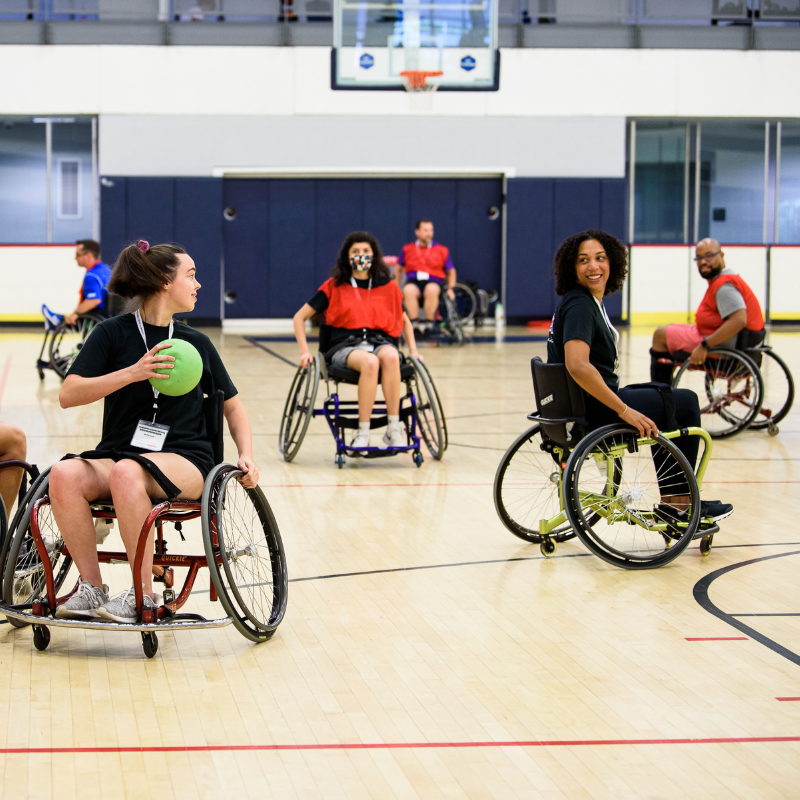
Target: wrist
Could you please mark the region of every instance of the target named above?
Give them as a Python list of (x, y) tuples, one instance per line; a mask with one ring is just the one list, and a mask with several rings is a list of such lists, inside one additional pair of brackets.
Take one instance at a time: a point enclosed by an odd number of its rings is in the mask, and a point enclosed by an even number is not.
[(709, 350), (711, 346), (708, 342), (706, 338), (705, 337), (700, 341), (700, 346), (704, 348), (707, 352)]

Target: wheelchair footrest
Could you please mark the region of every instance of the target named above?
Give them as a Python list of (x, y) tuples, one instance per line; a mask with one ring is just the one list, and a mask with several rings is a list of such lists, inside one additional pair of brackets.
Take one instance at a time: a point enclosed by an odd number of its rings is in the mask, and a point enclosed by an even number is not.
[(82, 620), (58, 619), (48, 616), (37, 616), (29, 611), (20, 611), (8, 606), (0, 606), (0, 613), (29, 624), (50, 627), (80, 628), (102, 630), (122, 630), (146, 632), (154, 632), (170, 630), (181, 630), (201, 628), (218, 628), (227, 626), (233, 622), (231, 617), (210, 620), (204, 619), (183, 619), (179, 618), (189, 615), (181, 615), (175, 620), (169, 619), (156, 623), (119, 623), (109, 620)]
[(716, 533), (720, 531), (719, 525), (714, 522), (704, 526), (702, 522), (701, 523), (693, 537), (693, 539), (699, 539), (714, 535)]

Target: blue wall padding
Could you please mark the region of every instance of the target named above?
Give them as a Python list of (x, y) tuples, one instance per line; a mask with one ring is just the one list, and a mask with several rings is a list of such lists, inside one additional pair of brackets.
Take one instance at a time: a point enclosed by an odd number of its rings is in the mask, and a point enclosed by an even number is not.
[[(547, 318), (553, 314), (559, 299), (555, 294), (552, 258), (560, 243), (571, 234), (590, 228), (603, 229), (625, 242), (626, 194), (624, 179), (554, 179), (521, 178), (507, 180), (507, 316), (514, 318)], [(622, 293), (618, 292), (606, 299), (609, 315), (617, 317), (621, 314)]]

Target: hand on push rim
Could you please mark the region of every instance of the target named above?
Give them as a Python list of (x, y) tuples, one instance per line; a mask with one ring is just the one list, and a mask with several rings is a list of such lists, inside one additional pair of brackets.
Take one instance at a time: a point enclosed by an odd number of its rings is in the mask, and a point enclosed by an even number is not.
[(637, 429), (641, 437), (654, 438), (658, 436), (659, 432), (655, 423), (647, 417), (629, 406), (618, 416), (625, 422)]
[(301, 354), (300, 361), (300, 367), (307, 367), (314, 360), (314, 356), (310, 352), (306, 351), (306, 352)]
[(259, 478), (259, 472), (258, 468), (253, 460), (246, 456), (241, 456), (238, 461), (237, 466), (244, 474), (238, 480), (244, 488), (252, 489), (257, 486)]
[(163, 349), (170, 348), (171, 344), (159, 344), (149, 351), (135, 364), (130, 368), (133, 376), (133, 382), (143, 381), (153, 377), (161, 379), (165, 379), (169, 378), (169, 374), (164, 374), (155, 372), (156, 368), (173, 369), (175, 358), (169, 355), (162, 355), (158, 352)]
[(702, 344), (698, 344), (693, 350), (689, 357), (690, 362), (694, 365), (698, 366), (703, 364), (707, 358), (707, 350)]

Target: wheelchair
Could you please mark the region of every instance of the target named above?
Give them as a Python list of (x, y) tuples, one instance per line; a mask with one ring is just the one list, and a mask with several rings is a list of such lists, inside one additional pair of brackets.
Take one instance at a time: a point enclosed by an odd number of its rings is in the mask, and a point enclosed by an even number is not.
[(45, 316), (45, 334), (41, 349), (36, 363), (37, 372), (40, 380), (44, 380), (44, 370), (52, 369), (63, 381), (86, 340), (96, 325), (103, 321), (107, 317), (89, 313), (78, 317), (75, 325), (69, 325), (62, 319), (60, 324), (53, 326)]
[(673, 377), (672, 387), (693, 389), (700, 399), (702, 425), (713, 438), (726, 438), (747, 429), (766, 430), (773, 436), (779, 433), (778, 425), (786, 416), (792, 407), (795, 392), (792, 374), (786, 364), (769, 345), (764, 344), (765, 331), (754, 332), (742, 330), (737, 339), (736, 349), (711, 348), (703, 365), (691, 365), (688, 352), (673, 353), (673, 360), (680, 365)]
[[(18, 521), (19, 516), (24, 503), (24, 499), (28, 490), (28, 480), (33, 484), (39, 476), (39, 471), (37, 467), (25, 461), (11, 459), (4, 461), (0, 461), (0, 470), (11, 468), (22, 468), (23, 474), (18, 496), (17, 509), (12, 519), (10, 528), (13, 530)], [(6, 542), (9, 528), (9, 522), (4, 503), (0, 499), (0, 554)]]
[[(60, 596), (73, 562), (57, 524), (48, 497), (49, 468), (36, 478), (18, 510), (18, 517), (5, 540), (0, 561), (3, 566), (1, 612), (17, 627), (32, 625), (35, 649), (46, 650), (50, 641), (50, 627), (139, 631), (144, 653), (150, 659), (158, 652), (158, 632), (222, 627), (232, 624), (246, 639), (258, 643), (271, 639), (284, 616), (288, 597), (288, 573), (279, 529), (267, 499), (259, 488), (245, 489), (237, 480), (242, 474), (235, 466), (223, 463), (223, 396), (221, 392), (205, 399), (204, 412), (213, 443), (216, 466), (208, 475), (199, 501), (156, 500), (142, 527), (133, 566), (134, 574), (139, 575), (149, 533), (156, 525), (154, 566), (163, 567), (163, 574), (154, 580), (164, 584), (164, 603), (156, 609), (144, 609), (141, 581), (133, 580), (138, 622), (121, 624), (107, 620), (55, 619), (56, 606), (67, 599), (78, 587)], [(197, 614), (178, 613), (188, 599), (199, 572), (204, 566), (211, 572), (210, 599), (220, 602), (226, 616), (209, 620)], [(183, 540), (182, 523), (200, 518), (205, 553), (201, 555), (168, 554), (163, 524), (172, 522)], [(95, 523), (116, 519), (112, 501), (98, 501), (90, 506)], [(130, 563), (125, 552), (97, 551), (101, 564)], [(184, 583), (177, 595), (173, 588), (175, 567), (188, 569)]]
[[(353, 448), (345, 442), (346, 430), (358, 430), (358, 401), (344, 401), (339, 398), (338, 384), (358, 385), (359, 372), (346, 367), (338, 367), (328, 363), (324, 354), (330, 349), (331, 328), (324, 324), (320, 326), (320, 351), (307, 367), (299, 367), (295, 375), (284, 407), (279, 434), (279, 451), (286, 462), (291, 462), (299, 451), (312, 417), (323, 415), (336, 442), (335, 462), (341, 470), (347, 457), (379, 458), (410, 452), (417, 467), (422, 466), (421, 438), (434, 460), (441, 460), (448, 445), (447, 425), (440, 399), (427, 366), (417, 358), (401, 354), (400, 372), (404, 390), (400, 399), (400, 420), (405, 423), (407, 432), (407, 445), (400, 447), (383, 447)], [(386, 427), (388, 421), (385, 401), (375, 401), (370, 424), (371, 429)], [(327, 396), (321, 408), (315, 408), (320, 379), (326, 382)]]
[[(577, 537), (593, 553), (611, 565), (627, 569), (645, 569), (663, 566), (677, 557), (693, 539), (700, 539), (700, 552), (707, 556), (711, 549), (714, 535), (719, 529), (714, 520), (700, 518), (700, 489), (712, 448), (711, 436), (699, 427), (659, 433), (655, 438), (640, 437), (633, 427), (620, 423), (591, 430), (586, 421), (584, 395), (562, 364), (545, 364), (537, 356), (531, 362), (537, 411), (527, 417), (535, 423), (511, 444), (497, 468), (493, 491), (496, 510), (503, 524), (515, 535), (529, 543), (539, 544), (543, 556), (554, 556), (559, 543)], [(699, 436), (705, 444), (696, 473), (672, 440), (683, 435)], [(659, 502), (662, 494), (689, 495), (689, 506), (685, 516), (677, 516)]]

